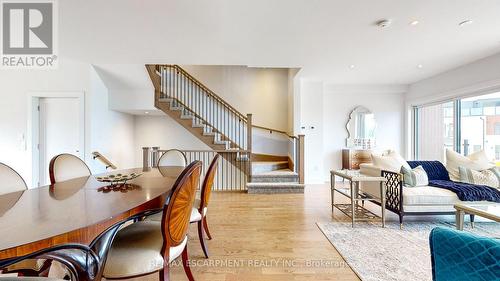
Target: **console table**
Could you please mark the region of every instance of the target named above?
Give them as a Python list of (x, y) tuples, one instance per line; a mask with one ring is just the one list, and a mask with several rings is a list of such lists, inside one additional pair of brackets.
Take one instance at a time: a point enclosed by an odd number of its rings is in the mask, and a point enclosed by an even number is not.
[[(385, 227), (385, 201), (386, 187), (385, 183), (387, 179), (381, 176), (380, 177), (370, 176), (362, 174), (358, 171), (352, 170), (331, 170), (331, 196), (332, 214), (335, 207), (352, 219), (352, 226), (353, 228), (356, 220), (370, 220), (380, 217), (365, 208), (364, 207), (364, 201), (379, 201), (381, 206), (381, 215), (382, 227)], [(361, 182), (380, 182), (380, 198), (377, 198), (365, 193), (360, 193), (359, 186)], [(335, 192), (336, 191), (350, 199), (350, 204), (337, 204), (334, 202)], [(335, 180), (336, 175), (337, 176), (350, 182), (347, 187), (344, 186), (337, 188)], [(359, 201), (362, 201), (362, 206), (359, 205)]]

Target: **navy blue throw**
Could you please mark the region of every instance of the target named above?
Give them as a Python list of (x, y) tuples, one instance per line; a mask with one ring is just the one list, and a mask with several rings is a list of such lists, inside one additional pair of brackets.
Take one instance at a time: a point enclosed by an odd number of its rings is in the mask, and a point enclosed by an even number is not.
[(448, 171), (447, 171), (445, 167), (441, 162), (437, 161), (408, 161), (408, 163), (412, 169), (417, 167), (418, 166), (422, 166), (423, 168), (427, 174), (429, 181), (434, 180), (450, 180)]
[(448, 172), (443, 164), (438, 161), (408, 161), (408, 163), (412, 169), (418, 166), (422, 166), (429, 178), (429, 186), (447, 189), (457, 194), (458, 198), (462, 201), (485, 201), (500, 202), (500, 191), (494, 188), (482, 185), (477, 185), (465, 183), (451, 181)]
[(500, 202), (500, 191), (494, 188), (482, 185), (477, 185), (465, 183), (458, 182), (454, 182), (449, 180), (429, 180), (429, 186), (437, 187), (446, 189), (452, 191), (457, 194), (458, 198), (462, 201), (485, 201)]

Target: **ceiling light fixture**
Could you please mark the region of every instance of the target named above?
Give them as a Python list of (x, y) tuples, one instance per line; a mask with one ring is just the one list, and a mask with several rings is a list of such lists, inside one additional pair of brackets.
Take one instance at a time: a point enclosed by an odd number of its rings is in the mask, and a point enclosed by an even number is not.
[(414, 20), (409, 23), (409, 24), (413, 26), (420, 24), (419, 23), (419, 21), (418, 20)]
[(381, 20), (380, 20), (375, 23), (378, 27), (383, 28), (389, 27), (392, 23), (392, 20), (388, 19), (383, 19)]
[(422, 64), (418, 64), (417, 67), (418, 68), (420, 69), (424, 67), (423, 66)]
[(472, 23), (473, 21), (469, 19), (468, 19), (466, 20), (465, 20), (459, 23), (458, 25), (460, 26), (464, 26)]
[(350, 69), (354, 69), (355, 67), (354, 63), (353, 65), (352, 63), (349, 67)]
[(145, 114), (149, 114), (149, 112), (147, 111), (145, 111)]

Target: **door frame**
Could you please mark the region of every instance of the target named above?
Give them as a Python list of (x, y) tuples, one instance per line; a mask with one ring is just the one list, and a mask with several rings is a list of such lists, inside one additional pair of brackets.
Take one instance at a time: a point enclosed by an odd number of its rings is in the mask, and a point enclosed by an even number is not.
[(79, 118), (81, 122), (79, 146), (83, 156), (86, 157), (85, 130), (86, 126), (85, 113), (85, 95), (83, 91), (37, 91), (35, 92), (29, 92), (27, 104), (28, 104), (27, 133), (27, 146), (26, 144), (28, 158), (31, 163), (32, 176), (30, 188), (38, 187), (40, 176), (40, 165), (39, 136), (40, 128), (39, 109), (38, 109), (40, 98), (77, 98), (79, 105)]

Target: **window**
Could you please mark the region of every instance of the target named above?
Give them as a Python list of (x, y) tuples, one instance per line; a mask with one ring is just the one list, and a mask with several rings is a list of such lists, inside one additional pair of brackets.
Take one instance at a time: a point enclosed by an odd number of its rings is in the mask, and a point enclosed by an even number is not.
[(484, 150), (488, 156), (500, 166), (500, 93), (479, 96), (455, 100), (432, 105), (419, 106), (414, 108), (414, 132), (415, 136), (414, 141), (414, 153), (415, 159), (426, 160), (444, 160), (444, 152), (445, 148), (454, 149), (464, 155), (468, 155), (477, 151)]
[[(461, 116), (460, 124), (461, 148), (462, 154), (467, 155), (481, 150), (485, 150), (486, 154), (497, 161), (500, 161), (500, 157), (497, 156), (496, 150), (496, 146), (500, 144), (500, 113), (497, 113), (496, 108), (500, 101), (500, 93), (494, 93), (480, 96), (462, 99), (460, 100)], [(475, 109), (476, 114), (465, 114), (470, 107), (471, 112)]]

